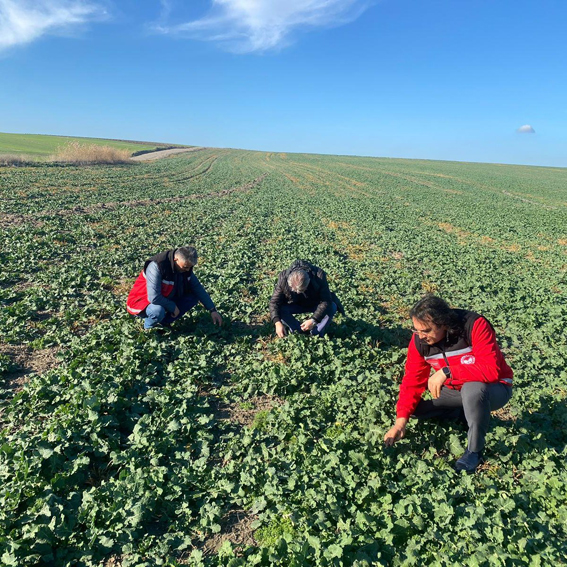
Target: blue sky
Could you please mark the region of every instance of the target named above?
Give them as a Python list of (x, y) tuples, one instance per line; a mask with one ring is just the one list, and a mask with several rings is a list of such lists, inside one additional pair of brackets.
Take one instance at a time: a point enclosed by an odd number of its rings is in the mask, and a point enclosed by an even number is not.
[[(105, 137), (263, 150), (567, 166), (567, 1), (553, 0), (190, 0), (0, 0), (0, 131)], [(535, 133), (516, 131), (529, 124)]]

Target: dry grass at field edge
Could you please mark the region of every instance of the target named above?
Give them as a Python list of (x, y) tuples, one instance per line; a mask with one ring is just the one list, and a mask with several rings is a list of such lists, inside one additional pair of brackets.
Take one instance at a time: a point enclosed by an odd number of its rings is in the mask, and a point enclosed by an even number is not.
[(51, 159), (56, 162), (67, 163), (78, 165), (107, 164), (119, 164), (130, 162), (131, 153), (129, 150), (116, 148), (94, 144), (83, 144), (76, 141), (72, 141), (65, 145), (58, 148), (58, 152)]

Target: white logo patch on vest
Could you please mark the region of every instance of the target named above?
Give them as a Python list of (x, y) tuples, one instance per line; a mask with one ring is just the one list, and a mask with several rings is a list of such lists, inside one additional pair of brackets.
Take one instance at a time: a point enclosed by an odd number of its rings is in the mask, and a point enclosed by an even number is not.
[(474, 364), (476, 360), (474, 356), (475, 355), (464, 355), (466, 356), (462, 356), (460, 360), (461, 364), (468, 365)]

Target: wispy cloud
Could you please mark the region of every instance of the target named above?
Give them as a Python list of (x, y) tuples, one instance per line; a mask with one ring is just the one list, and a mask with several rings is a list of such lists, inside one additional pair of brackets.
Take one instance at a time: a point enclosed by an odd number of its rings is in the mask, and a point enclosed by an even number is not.
[[(345, 24), (358, 18), (373, 0), (213, 0), (209, 13), (202, 18), (182, 23), (167, 23), (163, 17), (155, 29), (161, 32), (216, 42), (226, 49), (240, 53), (259, 52), (282, 47), (289, 44), (292, 32), (300, 28), (319, 27), (331, 27)], [(171, 0), (161, 0), (169, 21), (173, 13)]]
[(100, 4), (83, 0), (0, 0), (0, 50), (34, 41), (44, 35), (52, 33), (60, 33), (87, 22), (104, 17), (105, 11)]
[(535, 134), (535, 132), (534, 128), (530, 125), (524, 125), (520, 127), (517, 130), (518, 133), (530, 133)]

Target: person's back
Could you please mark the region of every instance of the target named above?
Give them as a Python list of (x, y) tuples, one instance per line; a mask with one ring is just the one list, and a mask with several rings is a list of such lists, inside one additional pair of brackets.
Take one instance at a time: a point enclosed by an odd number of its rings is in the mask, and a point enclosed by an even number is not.
[[(338, 300), (334, 301), (327, 282), (327, 278), (324, 270), (305, 260), (295, 260), (290, 267), (280, 273), (269, 304), (270, 316), (276, 327), (276, 333), (280, 338), (286, 335), (285, 327), (290, 332), (300, 332), (323, 336), (329, 323), (336, 312)], [(312, 311), (313, 315), (301, 324), (294, 315)]]

